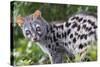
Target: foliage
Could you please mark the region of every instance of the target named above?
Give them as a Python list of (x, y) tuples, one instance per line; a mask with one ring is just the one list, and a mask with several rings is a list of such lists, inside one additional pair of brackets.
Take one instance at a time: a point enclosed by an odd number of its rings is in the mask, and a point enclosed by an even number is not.
[[(60, 5), (61, 4), (57, 4), (43, 3), (29, 2), (15, 1), (13, 2), (11, 2), (11, 15), (13, 27), (13, 43), (14, 47), (12, 49), (14, 50), (10, 53), (12, 53), (14, 57), (14, 61), (11, 62), (14, 62), (14, 65), (24, 65), (39, 64), (38, 62), (40, 58), (44, 56), (45, 55), (39, 47), (34, 43), (31, 44), (31, 42), (27, 41), (24, 37), (20, 28), (17, 26), (15, 20), (16, 22), (16, 17), (20, 15), (21, 16), (26, 16), (32, 14), (35, 10), (39, 9), (42, 13), (42, 15), (48, 22), (55, 21), (65, 20), (71, 15), (78, 12), (84, 12), (84, 11), (93, 13), (97, 13), (97, 8), (96, 6), (80, 5), (75, 5), (67, 4), (69, 5), (64, 4)], [(96, 50), (96, 44), (92, 50), (92, 48), (88, 50), (88, 53), (85, 61), (92, 61), (90, 60), (95, 61), (97, 59), (96, 52), (97, 48)], [(66, 56), (65, 58), (65, 62), (71, 62)], [(47, 62), (48, 64), (48, 61)]]

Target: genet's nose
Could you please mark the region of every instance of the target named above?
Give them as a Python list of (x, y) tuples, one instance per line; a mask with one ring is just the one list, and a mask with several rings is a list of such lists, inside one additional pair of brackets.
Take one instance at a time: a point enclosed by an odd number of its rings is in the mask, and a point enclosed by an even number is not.
[(37, 37), (34, 37), (33, 40), (36, 41), (37, 39)]

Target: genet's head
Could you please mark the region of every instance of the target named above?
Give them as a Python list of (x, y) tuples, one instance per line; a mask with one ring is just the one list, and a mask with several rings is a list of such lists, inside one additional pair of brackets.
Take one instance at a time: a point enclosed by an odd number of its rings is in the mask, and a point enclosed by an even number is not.
[(38, 10), (36, 10), (33, 14), (25, 17), (17, 17), (16, 22), (21, 28), (25, 37), (26, 38), (32, 41), (37, 41), (35, 42), (42, 40), (47, 33), (47, 30), (48, 24), (41, 16), (41, 12)]

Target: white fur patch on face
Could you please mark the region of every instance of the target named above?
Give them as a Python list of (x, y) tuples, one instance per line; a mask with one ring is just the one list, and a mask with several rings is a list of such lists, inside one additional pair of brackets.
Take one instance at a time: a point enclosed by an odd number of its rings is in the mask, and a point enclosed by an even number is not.
[(36, 23), (36, 27), (39, 27), (41, 25), (37, 24)]
[(25, 31), (30, 29), (26, 28), (28, 27), (23, 28), (25, 29)]

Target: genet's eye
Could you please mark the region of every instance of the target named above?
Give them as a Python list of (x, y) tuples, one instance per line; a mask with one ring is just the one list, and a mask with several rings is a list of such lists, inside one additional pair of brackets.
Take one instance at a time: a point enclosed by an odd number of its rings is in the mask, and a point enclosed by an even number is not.
[(41, 31), (41, 29), (38, 25), (38, 27), (36, 27), (36, 31)]
[(28, 30), (26, 30), (26, 34), (27, 36), (31, 34), (32, 33)]

